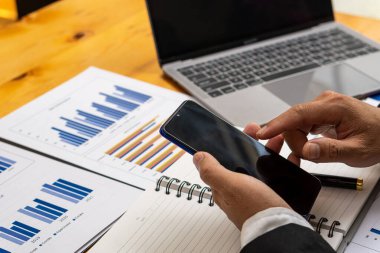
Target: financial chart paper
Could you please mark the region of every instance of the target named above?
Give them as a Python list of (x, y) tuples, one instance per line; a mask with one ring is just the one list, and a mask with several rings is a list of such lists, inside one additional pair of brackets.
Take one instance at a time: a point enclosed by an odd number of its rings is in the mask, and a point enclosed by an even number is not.
[(159, 135), (159, 129), (162, 124), (188, 96), (96, 68), (90, 68), (77, 76), (2, 119), (0, 123), (0, 137), (64, 160), (109, 177), (117, 179), (144, 189), (153, 184), (164, 173), (173, 176), (182, 176), (187, 173), (186, 169), (193, 170), (180, 164), (187, 164), (191, 157), (179, 148)]

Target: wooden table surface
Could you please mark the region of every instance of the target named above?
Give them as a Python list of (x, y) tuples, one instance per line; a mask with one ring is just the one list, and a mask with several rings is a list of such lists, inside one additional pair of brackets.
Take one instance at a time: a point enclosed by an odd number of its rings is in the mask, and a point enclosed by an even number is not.
[[(63, 0), (46, 7), (16, 22), (0, 21), (0, 117), (9, 113), (72, 77), (90, 66), (95, 66), (178, 91), (183, 91), (180, 87), (164, 76), (158, 64), (144, 0)], [(376, 41), (380, 42), (380, 20), (364, 18), (341, 14), (336, 14), (336, 20), (367, 36)]]

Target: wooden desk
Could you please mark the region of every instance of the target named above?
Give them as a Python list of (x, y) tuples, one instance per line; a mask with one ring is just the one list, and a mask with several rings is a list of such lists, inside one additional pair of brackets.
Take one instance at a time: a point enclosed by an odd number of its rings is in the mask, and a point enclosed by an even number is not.
[[(182, 89), (164, 76), (157, 62), (152, 36), (144, 0), (65, 0), (60, 1), (26, 17), (20, 21), (15, 23), (0, 21), (0, 117), (4, 116), (82, 71), (89, 66), (95, 66), (106, 69), (151, 83), (171, 89), (181, 91)], [(340, 14), (336, 14), (336, 20), (375, 40), (380, 42), (380, 20), (376, 20)]]

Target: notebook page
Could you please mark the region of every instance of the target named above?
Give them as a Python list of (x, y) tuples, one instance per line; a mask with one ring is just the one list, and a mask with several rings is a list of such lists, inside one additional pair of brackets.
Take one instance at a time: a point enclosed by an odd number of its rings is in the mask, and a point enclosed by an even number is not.
[(231, 223), (223, 212), (216, 206), (210, 207), (207, 200), (200, 205), (195, 197), (190, 201), (185, 197), (177, 198), (174, 192), (167, 196), (163, 190), (157, 192), (153, 190), (148, 190), (139, 200), (120, 220), (90, 252), (239, 252), (240, 248), (240, 233), (235, 226)]
[(380, 169), (379, 165), (366, 168), (352, 168), (343, 164), (331, 163), (333, 164), (314, 164), (310, 166), (303, 166), (307, 171), (311, 172), (336, 175), (352, 177), (359, 177), (363, 178), (364, 182), (362, 191), (327, 187), (323, 187), (312, 209), (311, 213), (315, 215), (318, 218), (312, 222), (315, 225), (320, 217), (325, 217), (329, 220), (321, 227), (328, 229), (333, 221), (336, 220), (342, 224), (336, 227), (336, 231), (340, 231), (345, 235), (358, 215), (376, 184), (380, 175)]
[[(311, 221), (312, 225), (316, 225), (321, 217), (325, 217), (329, 220), (321, 226), (322, 228), (329, 229), (333, 221), (338, 220), (341, 224), (334, 229), (337, 231), (346, 234), (362, 208), (366, 202), (370, 194), (374, 188), (380, 176), (380, 165), (377, 165), (365, 168), (354, 168), (341, 163), (321, 163), (317, 164), (309, 161), (301, 160), (301, 168), (311, 173), (315, 173), (359, 178), (363, 178), (364, 182), (362, 191), (328, 187), (322, 187), (317, 199), (312, 209), (311, 213), (315, 215), (317, 218)], [(280, 155), (287, 157), (291, 152), (289, 148), (285, 143)], [(331, 240), (329, 237), (327, 241)]]

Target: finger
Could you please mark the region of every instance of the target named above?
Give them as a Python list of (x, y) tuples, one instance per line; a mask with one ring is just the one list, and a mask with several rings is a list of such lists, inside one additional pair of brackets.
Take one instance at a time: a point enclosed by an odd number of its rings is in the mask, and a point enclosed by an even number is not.
[(327, 90), (323, 92), (314, 99), (314, 101), (317, 101), (322, 99), (325, 98), (336, 95), (340, 95), (339, 93), (329, 90)]
[(329, 138), (321, 137), (323, 138), (318, 138), (308, 141), (304, 146), (302, 153), (302, 157), (309, 160), (316, 162), (342, 162), (346, 163), (351, 161), (352, 153), (355, 148), (355, 144), (351, 144), (349, 140), (338, 140)]
[(215, 203), (223, 210), (224, 210), (225, 206), (225, 202), (223, 196), (220, 192), (216, 191), (213, 191), (213, 196), (212, 194)]
[(296, 156), (301, 157), (302, 157), (303, 148), (306, 142), (308, 141), (307, 136), (304, 132), (297, 130), (293, 130), (295, 131), (288, 131), (283, 134), (284, 137), (289, 147)]
[(279, 135), (271, 139), (267, 142), (266, 147), (267, 147), (273, 151), (277, 153), (280, 153), (281, 150), (284, 142), (284, 137), (281, 135)]
[(198, 152), (193, 156), (193, 161), (195, 165), (199, 171), (201, 179), (213, 189), (217, 191), (221, 190), (226, 187), (231, 179), (232, 172), (223, 167), (214, 157), (209, 154), (205, 152)]
[(297, 165), (298, 166), (300, 166), (301, 161), (299, 157), (297, 156), (292, 152), (288, 157), (288, 160), (293, 163)]
[(287, 111), (276, 118), (272, 120), (263, 128), (257, 132), (256, 136), (260, 139), (268, 139), (280, 134), (286, 131), (299, 130), (310, 129), (314, 125), (324, 125), (328, 124), (333, 125), (337, 125), (337, 121), (341, 118), (342, 110), (338, 107), (331, 107), (323, 105), (323, 101), (315, 101), (311, 102), (294, 106)]
[(249, 124), (244, 128), (243, 132), (255, 139), (257, 140), (256, 133), (260, 130), (260, 126), (255, 123), (251, 123)]

